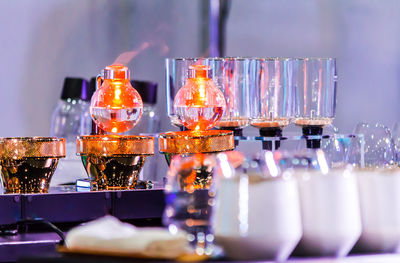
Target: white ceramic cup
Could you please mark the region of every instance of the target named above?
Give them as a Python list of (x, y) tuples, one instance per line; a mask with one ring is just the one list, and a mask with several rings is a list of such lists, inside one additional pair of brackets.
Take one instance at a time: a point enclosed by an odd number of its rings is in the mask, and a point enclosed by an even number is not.
[(361, 223), (358, 193), (356, 177), (349, 169), (334, 169), (324, 174), (319, 171), (310, 171), (300, 170), (296, 171), (296, 177), (298, 181), (300, 196), (303, 230), (303, 236), (299, 245), (299, 250), (308, 255), (312, 255), (342, 257), (347, 255), (359, 238), (361, 233)]
[(362, 169), (356, 170), (359, 186), (360, 201), (362, 222), (362, 234), (358, 245), (361, 250), (366, 250), (370, 252), (399, 252), (400, 244), (400, 169)]
[(216, 204), (213, 210), (212, 222), (216, 243), (224, 248), (225, 253), (229, 258), (237, 260), (253, 260), (272, 259), (278, 261), (283, 261), (287, 259), (302, 236), (300, 210), (296, 180), (291, 176), (286, 174), (278, 178), (258, 179), (251, 176), (243, 175), (233, 178), (224, 178), (220, 181), (217, 192), (216, 200)]

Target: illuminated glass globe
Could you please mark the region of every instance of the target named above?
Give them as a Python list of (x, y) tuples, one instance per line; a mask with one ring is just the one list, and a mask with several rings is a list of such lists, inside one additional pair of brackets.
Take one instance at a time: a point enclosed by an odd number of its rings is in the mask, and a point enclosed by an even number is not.
[(91, 99), (90, 113), (93, 120), (99, 128), (107, 132), (116, 133), (126, 132), (134, 127), (140, 119), (143, 111), (143, 102), (138, 92), (131, 86), (129, 70), (126, 66), (120, 65), (112, 65), (107, 67), (102, 71), (103, 82), (100, 87), (100, 77), (98, 77), (98, 81), (99, 87), (93, 95)]
[(190, 130), (196, 130), (196, 131), (212, 129), (223, 114), (226, 106), (225, 99), (223, 93), (219, 90), (211, 79), (211, 71), (210, 67), (202, 65), (189, 66), (188, 74), (188, 78), (186, 83), (177, 93), (174, 100), (174, 110), (178, 120), (181, 124)]

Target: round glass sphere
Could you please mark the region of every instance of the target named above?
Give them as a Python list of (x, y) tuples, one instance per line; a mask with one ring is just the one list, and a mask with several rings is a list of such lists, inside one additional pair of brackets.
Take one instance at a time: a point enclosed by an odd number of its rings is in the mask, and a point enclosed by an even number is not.
[(99, 128), (107, 132), (116, 133), (126, 132), (134, 127), (140, 119), (143, 111), (143, 103), (139, 94), (131, 85), (129, 78), (129, 71), (127, 67), (118, 65), (107, 66), (103, 72), (104, 80), (100, 87), (93, 95), (91, 99), (90, 113), (93, 120)]
[(178, 120), (182, 125), (191, 130), (207, 130), (213, 128), (221, 117), (223, 115), (226, 105), (225, 99), (223, 93), (219, 90), (211, 79), (211, 71), (210, 67), (202, 65), (193, 65), (195, 66), (190, 66), (188, 72), (189, 76), (186, 83), (177, 93), (174, 100), (174, 110)]

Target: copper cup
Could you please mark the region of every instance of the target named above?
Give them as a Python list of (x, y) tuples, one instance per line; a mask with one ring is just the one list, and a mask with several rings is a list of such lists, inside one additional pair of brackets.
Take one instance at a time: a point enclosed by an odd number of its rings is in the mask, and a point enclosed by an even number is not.
[(1, 178), (3, 182), (5, 193), (47, 193), (49, 188), (50, 181), (58, 163), (59, 159), (65, 157), (65, 139), (61, 138), (43, 137), (16, 137), (14, 138), (0, 138), (0, 152)]
[(81, 136), (77, 138), (77, 154), (81, 156), (82, 161), (90, 180), (92, 191), (103, 190), (126, 190), (135, 188), (140, 171), (143, 166), (147, 156), (154, 155), (154, 138), (149, 136), (130, 136), (108, 135), (91, 135), (89, 136)]
[(160, 134), (159, 139), (159, 151), (165, 155), (166, 160), (169, 166), (174, 156), (180, 156), (185, 157), (192, 156), (191, 160), (197, 160), (193, 163), (193, 167), (190, 166), (186, 167), (191, 169), (196, 172), (187, 174), (199, 188), (208, 186), (211, 182), (212, 174), (212, 170), (208, 166), (203, 164), (203, 161), (207, 159), (210, 154), (233, 150), (235, 146), (233, 132), (225, 130), (207, 130), (205, 131), (191, 131), (169, 132)]
[(169, 132), (160, 134), (159, 139), (159, 152), (164, 154), (169, 165), (172, 158), (177, 155), (186, 156), (201, 153), (215, 153), (233, 150), (235, 146), (234, 141), (233, 132), (226, 130), (208, 130), (204, 131), (191, 131)]

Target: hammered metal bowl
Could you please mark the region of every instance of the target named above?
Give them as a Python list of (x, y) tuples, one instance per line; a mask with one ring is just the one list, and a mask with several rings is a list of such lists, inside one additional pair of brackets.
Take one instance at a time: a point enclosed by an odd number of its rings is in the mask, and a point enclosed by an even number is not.
[(172, 158), (178, 155), (185, 157), (195, 154), (215, 153), (233, 150), (235, 146), (233, 132), (226, 130), (208, 130), (204, 131), (190, 131), (168, 132), (160, 134), (159, 139), (159, 152), (164, 154), (169, 166)]
[(81, 156), (82, 161), (90, 180), (92, 191), (105, 190), (124, 190), (133, 189), (137, 182), (139, 174), (145, 162), (147, 156), (154, 155), (154, 138), (149, 136), (130, 136), (108, 135), (92, 135), (88, 136), (80, 136), (77, 140), (77, 154)]
[(47, 193), (49, 188), (50, 182), (58, 163), (59, 159), (65, 157), (65, 139), (61, 138), (45, 137), (16, 137), (12, 138), (0, 138), (0, 153), (1, 175), (5, 193)]

